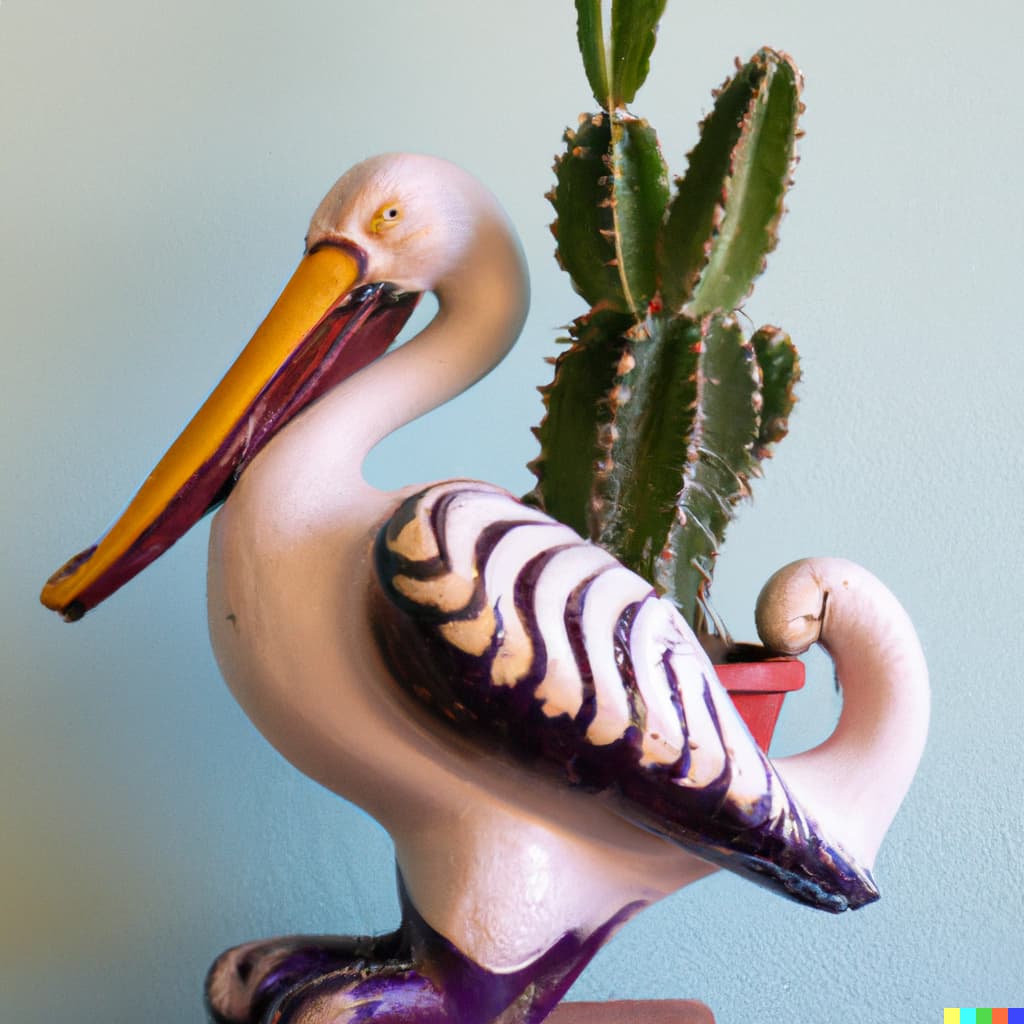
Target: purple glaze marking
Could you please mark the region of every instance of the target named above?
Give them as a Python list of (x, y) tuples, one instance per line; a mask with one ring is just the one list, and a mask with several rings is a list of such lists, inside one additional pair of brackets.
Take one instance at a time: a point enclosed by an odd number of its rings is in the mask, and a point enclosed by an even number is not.
[(630, 604), (623, 610), (615, 624), (613, 632), (613, 646), (616, 663), (629, 706), (632, 725), (641, 735), (646, 728), (647, 707), (640, 693), (633, 664), (630, 637), (632, 627), (641, 605), (639, 601)]
[(595, 573), (583, 579), (571, 593), (566, 604), (563, 621), (579, 675), (581, 684), (583, 699), (580, 709), (574, 720), (574, 724), (584, 733), (593, 721), (597, 711), (596, 692), (582, 624), (582, 613), (588, 591), (599, 575)]

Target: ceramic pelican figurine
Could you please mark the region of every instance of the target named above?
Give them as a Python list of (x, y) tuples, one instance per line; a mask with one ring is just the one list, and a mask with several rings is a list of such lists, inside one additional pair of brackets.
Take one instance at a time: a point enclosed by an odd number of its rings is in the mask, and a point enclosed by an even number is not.
[[(758, 611), (767, 642), (796, 651), (820, 640), (836, 660), (847, 700), (836, 733), (814, 752), (773, 764), (753, 741), (684, 620), (651, 586), (570, 530), (490, 484), (455, 481), (385, 493), (368, 486), (360, 472), (366, 454), (394, 429), (456, 395), (488, 372), (514, 344), (526, 314), (528, 285), (518, 242), (493, 196), (449, 162), (421, 156), (387, 155), (358, 164), (333, 187), (312, 218), (305, 257), (256, 335), (108, 533), (49, 579), (41, 600), (70, 619), (79, 618), (161, 554), (199, 518), (220, 504), (210, 538), (209, 622), (218, 663), (234, 695), (266, 738), (304, 773), (373, 814), (394, 838), (403, 910), (400, 930), (377, 938), (292, 937), (249, 943), (221, 955), (207, 981), (212, 1019), (233, 1024), (345, 1021), (539, 1022), (548, 1014), (602, 942), (640, 908), (722, 866), (827, 911), (862, 906), (878, 896), (870, 872), (878, 846), (911, 780), (924, 740), (928, 696), (925, 664), (908, 618), (878, 581), (848, 562), (800, 562), (769, 583)], [(424, 291), (436, 292), (439, 312), (420, 335), (384, 354)]]

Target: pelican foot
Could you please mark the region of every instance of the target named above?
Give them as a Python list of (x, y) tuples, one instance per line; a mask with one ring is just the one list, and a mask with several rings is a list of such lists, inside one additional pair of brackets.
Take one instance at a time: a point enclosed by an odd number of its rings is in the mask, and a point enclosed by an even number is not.
[(357, 972), (343, 969), (315, 978), (290, 989), (277, 1002), (269, 1007), (261, 1024), (378, 1024), (447, 1024), (451, 1021), (445, 996), (433, 983), (415, 970), (380, 966)]
[(409, 960), (402, 956), (399, 932), (377, 937), (321, 936), (289, 936), (250, 942), (231, 948), (219, 956), (207, 973), (205, 996), (210, 1019), (216, 1024), (262, 1024), (273, 1019), (291, 994), (329, 977), (337, 981), (343, 975), (355, 980), (374, 976), (385, 970), (398, 971), (410, 968)]
[(228, 950), (215, 961), (207, 976), (205, 996), (212, 1024), (369, 1024), (445, 1024), (456, 1020), (462, 1024), (541, 1024), (604, 942), (643, 905), (630, 903), (606, 923), (588, 934), (569, 931), (527, 966), (511, 971), (494, 971), (480, 965), (437, 932), (419, 915), (399, 874), (398, 883), (403, 922), (397, 931), (378, 937), (290, 936), (247, 943)]

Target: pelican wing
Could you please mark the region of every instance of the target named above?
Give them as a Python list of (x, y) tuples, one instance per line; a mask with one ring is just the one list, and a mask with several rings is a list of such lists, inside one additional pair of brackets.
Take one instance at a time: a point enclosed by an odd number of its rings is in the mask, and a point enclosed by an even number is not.
[(600, 548), (498, 488), (474, 482), (454, 481), (431, 487), (406, 500), (378, 534), (374, 558), (385, 609), (378, 622), (378, 638), (395, 678), (451, 725), (533, 768), (560, 775), (570, 785), (608, 794), (615, 812), (703, 857), (810, 904), (835, 912), (874, 901), (878, 894), (869, 873), (826, 837), (799, 806), (770, 762), (751, 737), (692, 631), (671, 603)]

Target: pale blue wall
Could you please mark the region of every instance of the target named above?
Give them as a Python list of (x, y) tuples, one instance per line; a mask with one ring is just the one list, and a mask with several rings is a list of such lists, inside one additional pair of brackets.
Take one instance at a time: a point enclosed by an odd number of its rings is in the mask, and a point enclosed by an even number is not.
[[(198, 1021), (202, 971), (219, 949), (248, 936), (297, 930), (375, 930), (394, 922), (389, 842), (373, 823), (301, 778), (261, 740), (221, 686), (207, 645), (203, 593), (205, 526), (79, 627), (65, 627), (34, 603), (44, 576), (108, 522), (254, 326), (298, 258), (308, 213), (341, 169), (368, 153), (397, 147), (438, 152), (465, 164), (494, 186), (522, 230), (537, 284), (526, 338), (500, 370), (471, 395), (389, 442), (374, 462), (381, 481), (476, 474), (522, 490), (553, 331), (579, 308), (552, 260), (544, 194), (562, 127), (590, 104), (574, 52), (571, 0), (420, 2), (5, 1), (0, 9), (0, 302), (3, 471), (0, 909), (1, 1017), (17, 1024)], [(578, 983), (578, 996), (695, 996), (711, 1002), (722, 1022), (936, 1020), (944, 1005), (1024, 1005), (1022, 844), (1021, 443), (1022, 106), (1018, 56), (1024, 23), (1018, 4), (989, 0), (969, 4), (753, 2), (698, 6), (673, 0), (651, 81), (635, 106), (656, 124), (676, 168), (732, 58), (767, 43), (792, 51), (807, 74), (807, 135), (781, 247), (750, 308), (755, 320), (781, 320), (802, 347), (806, 381), (792, 433), (732, 537), (719, 574), (718, 604), (737, 632), (750, 632), (755, 591), (774, 567), (805, 553), (841, 554), (863, 562), (889, 581), (916, 618), (933, 668), (936, 714), (920, 777), (879, 859), (883, 903), (842, 920), (808, 912), (721, 876), (640, 915)], [(787, 750), (825, 733), (837, 708), (824, 665), (810, 696), (789, 708), (780, 739)]]

